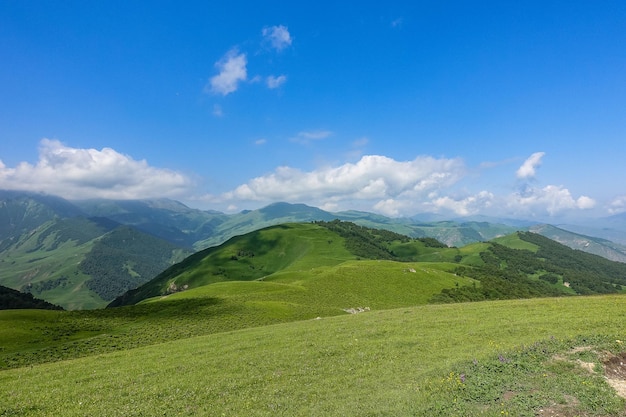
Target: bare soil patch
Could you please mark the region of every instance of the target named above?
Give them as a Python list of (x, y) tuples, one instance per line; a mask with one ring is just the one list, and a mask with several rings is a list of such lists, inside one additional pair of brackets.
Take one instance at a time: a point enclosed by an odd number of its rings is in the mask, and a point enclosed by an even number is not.
[(626, 352), (622, 352), (616, 355), (611, 355), (603, 361), (605, 375), (609, 384), (614, 388), (619, 396), (626, 398)]

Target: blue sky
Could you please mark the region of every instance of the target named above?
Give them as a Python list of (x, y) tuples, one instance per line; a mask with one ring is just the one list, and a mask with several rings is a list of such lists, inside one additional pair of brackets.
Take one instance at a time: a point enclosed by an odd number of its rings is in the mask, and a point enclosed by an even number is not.
[(304, 203), (332, 211), (359, 209), (397, 217), (432, 212), (452, 217), (479, 214), (554, 220), (609, 215), (626, 211), (626, 3), (622, 1), (462, 2), (455, 1), (319, 2), (117, 2), (0, 0), (0, 188), (40, 191), (69, 198), (174, 198), (194, 207), (232, 212), (260, 207), (276, 201)]

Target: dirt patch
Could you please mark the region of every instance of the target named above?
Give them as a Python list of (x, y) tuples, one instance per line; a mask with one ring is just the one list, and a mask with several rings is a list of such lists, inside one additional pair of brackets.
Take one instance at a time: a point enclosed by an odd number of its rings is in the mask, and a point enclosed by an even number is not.
[(507, 391), (503, 393), (502, 398), (503, 401), (508, 401), (515, 397), (517, 394), (517, 392), (511, 391)]
[(544, 408), (539, 410), (536, 417), (585, 417), (589, 414), (583, 413), (578, 409), (579, 401), (577, 398), (569, 395), (564, 395), (565, 404), (554, 404), (549, 407)]
[[(626, 398), (626, 351), (615, 355), (608, 353), (601, 354), (604, 375), (607, 381), (620, 397)], [(590, 414), (582, 413), (578, 408), (579, 400), (573, 396), (564, 395), (565, 404), (552, 404), (538, 411), (537, 417), (585, 417)], [(597, 368), (595, 364), (590, 362), (586, 362), (579, 359), (574, 360), (569, 355), (587, 351), (592, 351), (592, 348), (587, 346), (572, 348), (570, 351), (563, 355), (554, 355), (553, 360), (576, 362), (582, 368), (591, 373), (596, 373)]]
[(609, 384), (616, 390), (617, 394), (623, 398), (626, 398), (626, 352), (622, 352), (616, 355), (609, 355), (603, 362), (606, 377)]

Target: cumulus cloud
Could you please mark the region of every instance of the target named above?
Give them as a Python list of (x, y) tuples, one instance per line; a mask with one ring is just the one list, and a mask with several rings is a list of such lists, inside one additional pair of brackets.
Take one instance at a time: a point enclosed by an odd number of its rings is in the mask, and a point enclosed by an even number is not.
[(368, 154), (355, 163), (348, 163), (334, 167), (326, 167), (307, 172), (286, 166), (277, 168), (273, 173), (253, 179), (222, 196), (222, 201), (300, 201), (312, 203), (316, 205), (337, 206), (343, 202), (367, 202), (380, 211), (390, 214), (399, 213), (402, 204), (431, 190), (452, 185), (462, 177), (464, 169), (462, 161), (458, 159), (437, 159), (426, 156), (418, 157), (411, 161), (399, 161), (383, 156)]
[(286, 82), (287, 78), (284, 74), (279, 76), (268, 76), (266, 80), (267, 87), (271, 89), (274, 89), (279, 87)]
[(542, 188), (527, 188), (522, 192), (513, 194), (509, 201), (509, 206), (516, 211), (537, 213), (545, 211), (552, 216), (556, 215), (564, 211), (576, 209), (586, 210), (595, 207), (596, 203), (593, 199), (587, 196), (582, 196), (575, 198), (568, 189), (561, 186), (549, 185)]
[(460, 216), (466, 216), (480, 213), (488, 209), (492, 206), (495, 196), (490, 192), (486, 191), (482, 191), (477, 194), (458, 199), (455, 199), (449, 196), (434, 197), (430, 203), (425, 204), (425, 206), (431, 208), (433, 212), (448, 211)]
[(192, 187), (190, 179), (178, 172), (149, 166), (145, 160), (134, 160), (129, 156), (121, 154), (110, 148), (103, 148), (103, 150), (71, 148), (56, 140), (43, 139), (40, 143), (38, 162), (34, 165), (24, 162), (11, 169), (0, 162), (0, 188), (50, 193), (71, 199), (94, 198), (132, 199), (158, 197), (174, 197), (182, 195)]
[(225, 96), (237, 90), (239, 83), (247, 79), (247, 58), (245, 53), (239, 53), (237, 49), (233, 48), (222, 57), (215, 65), (219, 72), (218, 74), (210, 78), (209, 82), (205, 88), (205, 92), (208, 92)]
[(262, 34), (264, 39), (270, 46), (278, 51), (280, 51), (286, 48), (292, 44), (292, 39), (287, 27), (282, 25), (277, 25), (279, 26), (266, 27), (262, 29)]
[(526, 179), (535, 177), (536, 173), (536, 169), (540, 166), (542, 158), (546, 154), (543, 152), (536, 152), (531, 155), (519, 168), (516, 173), (517, 177), (521, 179)]

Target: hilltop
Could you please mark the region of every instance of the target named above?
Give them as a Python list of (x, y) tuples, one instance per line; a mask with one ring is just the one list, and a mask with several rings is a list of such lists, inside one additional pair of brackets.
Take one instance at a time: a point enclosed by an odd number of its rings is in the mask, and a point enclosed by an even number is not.
[[(339, 275), (339, 270), (358, 265), (357, 260), (377, 260), (379, 266), (394, 264), (398, 270), (416, 270), (414, 266), (401, 267), (405, 263), (420, 263), (419, 270), (427, 261), (430, 268), (436, 268), (454, 278), (454, 288), (442, 288), (439, 295), (432, 294), (432, 301), (442, 302), (551, 296), (579, 294), (603, 294), (620, 292), (626, 283), (626, 264), (611, 261), (598, 256), (571, 249), (547, 238), (530, 232), (520, 232), (485, 243), (471, 245), (461, 248), (451, 248), (432, 238), (412, 238), (385, 230), (368, 228), (351, 223), (335, 220), (331, 222), (315, 222), (311, 224), (288, 224), (270, 227), (233, 238), (224, 244), (198, 252), (184, 261), (169, 268), (147, 283), (116, 299), (110, 306), (134, 304), (146, 299), (210, 286), (215, 283), (238, 281), (257, 281), (261, 286), (270, 283), (297, 281), (302, 286), (318, 280), (322, 270), (326, 276)], [(374, 265), (369, 274), (378, 275)]]

